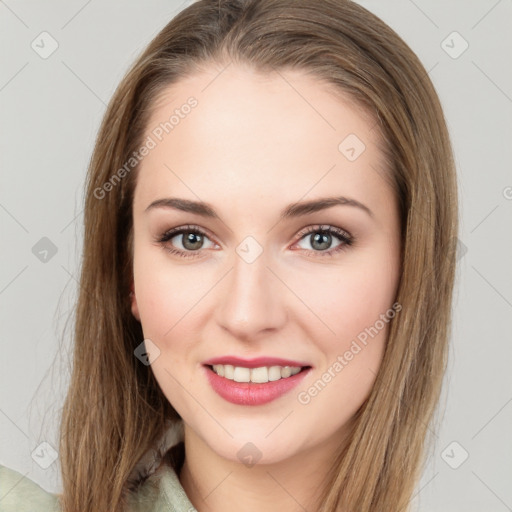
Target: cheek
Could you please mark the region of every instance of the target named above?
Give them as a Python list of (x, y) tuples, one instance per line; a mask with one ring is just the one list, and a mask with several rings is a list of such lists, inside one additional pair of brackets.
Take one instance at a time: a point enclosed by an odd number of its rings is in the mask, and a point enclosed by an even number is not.
[(205, 293), (205, 285), (189, 270), (193, 267), (182, 266), (170, 263), (166, 254), (162, 249), (162, 254), (144, 254), (143, 250), (134, 264), (137, 303), (145, 336), (162, 342), (166, 339), (174, 338), (175, 331), (190, 320), (189, 315), (194, 315), (194, 308), (198, 306), (201, 298)]
[(192, 275), (184, 268), (165, 261), (167, 255), (146, 254), (146, 260), (141, 250), (139, 261), (135, 260), (135, 273), (137, 300), (144, 337), (153, 341), (159, 347), (160, 355), (151, 365), (151, 369), (161, 389), (170, 403), (182, 414), (186, 415), (190, 405), (188, 396), (184, 389), (193, 389), (194, 383), (187, 362), (194, 349), (193, 340), (197, 338), (192, 331), (197, 328), (198, 301), (205, 293), (200, 281), (194, 280)]
[(324, 271), (311, 274), (304, 278), (308, 274), (302, 273), (300, 279), (295, 277), (295, 289), (300, 297), (304, 297), (304, 301), (311, 313), (313, 311), (316, 321), (310, 312), (299, 322), (309, 323), (310, 329), (314, 323), (319, 335), (327, 341), (326, 352), (331, 352), (329, 346), (340, 348), (367, 328), (371, 327), (393, 304), (396, 291), (396, 272), (394, 268), (382, 265), (378, 262), (366, 262), (362, 259), (355, 265), (349, 265), (337, 268), (330, 268)]
[[(307, 411), (318, 411), (331, 410), (332, 413), (327, 421), (329, 428), (334, 428), (350, 419), (364, 402), (371, 391), (384, 354), (390, 323), (397, 313), (392, 307), (396, 293), (398, 270), (395, 259), (385, 256), (393, 253), (374, 253), (367, 257), (359, 253), (360, 258), (349, 263), (330, 275), (324, 287), (314, 287), (312, 282), (309, 283), (309, 298), (311, 306), (322, 312), (322, 319), (334, 333), (315, 337), (316, 343), (324, 355), (324, 359), (316, 375), (301, 391), (298, 400)], [(340, 406), (333, 408), (333, 404)]]
[(305, 413), (317, 417), (322, 416), (326, 431), (333, 432), (341, 425), (347, 424), (368, 397), (372, 389), (381, 364), (387, 340), (390, 323), (397, 313), (392, 309), (394, 287), (384, 290), (367, 275), (359, 277), (353, 274), (343, 281), (344, 288), (331, 288), (330, 302), (324, 302), (325, 322), (335, 333), (312, 338), (323, 356), (313, 378), (308, 380), (298, 393), (297, 400)]

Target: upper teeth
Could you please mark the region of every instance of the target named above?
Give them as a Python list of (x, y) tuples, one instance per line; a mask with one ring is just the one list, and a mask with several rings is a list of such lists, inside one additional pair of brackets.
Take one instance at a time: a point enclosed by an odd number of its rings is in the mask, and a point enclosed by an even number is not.
[(265, 383), (270, 381), (274, 381), (294, 375), (301, 371), (301, 367), (283, 366), (278, 366), (250, 368), (219, 364), (213, 365), (213, 369), (218, 375), (237, 382), (242, 382)]

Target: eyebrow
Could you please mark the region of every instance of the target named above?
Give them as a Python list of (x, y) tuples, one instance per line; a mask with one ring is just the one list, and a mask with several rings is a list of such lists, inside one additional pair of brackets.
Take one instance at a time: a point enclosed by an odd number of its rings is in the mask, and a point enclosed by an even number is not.
[[(337, 196), (293, 203), (284, 208), (280, 214), (280, 220), (298, 217), (324, 210), (339, 205), (343, 205), (355, 207), (362, 210), (367, 213), (370, 217), (374, 218), (373, 212), (364, 204), (354, 199), (341, 196)], [(209, 218), (221, 219), (210, 204), (203, 202), (171, 197), (159, 199), (154, 201), (146, 208), (145, 213), (156, 208), (171, 208)]]

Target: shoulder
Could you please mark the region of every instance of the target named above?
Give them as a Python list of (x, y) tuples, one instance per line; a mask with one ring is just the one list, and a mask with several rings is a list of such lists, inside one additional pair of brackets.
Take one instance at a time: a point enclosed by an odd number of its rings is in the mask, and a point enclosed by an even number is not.
[(163, 464), (141, 484), (137, 490), (132, 491), (129, 498), (127, 511), (132, 512), (160, 512), (172, 510), (176, 512), (196, 512), (196, 510), (190, 501), (184, 490), (174, 469), (166, 464)]
[(47, 491), (21, 473), (0, 465), (0, 512), (59, 512), (60, 508), (58, 496)]

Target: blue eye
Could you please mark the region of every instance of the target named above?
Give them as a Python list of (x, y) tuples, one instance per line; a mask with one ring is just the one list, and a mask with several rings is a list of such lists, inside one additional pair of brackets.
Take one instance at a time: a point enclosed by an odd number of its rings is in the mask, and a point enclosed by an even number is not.
[[(352, 245), (354, 241), (353, 237), (350, 234), (343, 230), (332, 226), (312, 226), (299, 233), (300, 240), (309, 238), (311, 247), (316, 247), (319, 250), (314, 250), (306, 249), (309, 254), (324, 256), (332, 256)], [(332, 245), (333, 237), (341, 242), (333, 248), (327, 250), (323, 250), (328, 246)]]
[[(185, 227), (174, 228), (166, 232), (160, 237), (159, 241), (166, 250), (173, 254), (183, 257), (194, 257), (198, 255), (198, 252), (205, 247), (202, 247), (205, 238), (209, 240), (208, 235), (203, 231), (193, 226), (183, 226)], [(167, 242), (170, 242), (172, 239), (181, 237), (181, 244), (184, 249), (176, 249), (172, 247), (168, 247)]]
[[(171, 254), (186, 258), (196, 257), (200, 255), (202, 249), (210, 248), (215, 245), (210, 239), (207, 233), (201, 229), (195, 226), (182, 226), (167, 231), (156, 240)], [(313, 249), (305, 249), (308, 254), (322, 257), (327, 256), (331, 256), (345, 249), (353, 244), (354, 239), (350, 234), (343, 230), (332, 226), (313, 226), (301, 231), (298, 235), (300, 240), (295, 245), (308, 237), (310, 238), (310, 243)], [(333, 243), (333, 238), (338, 239), (339, 243), (332, 249), (324, 250)], [(174, 243), (169, 244), (175, 237), (183, 247), (177, 249)], [(204, 247), (205, 239), (211, 243), (210, 247)]]

